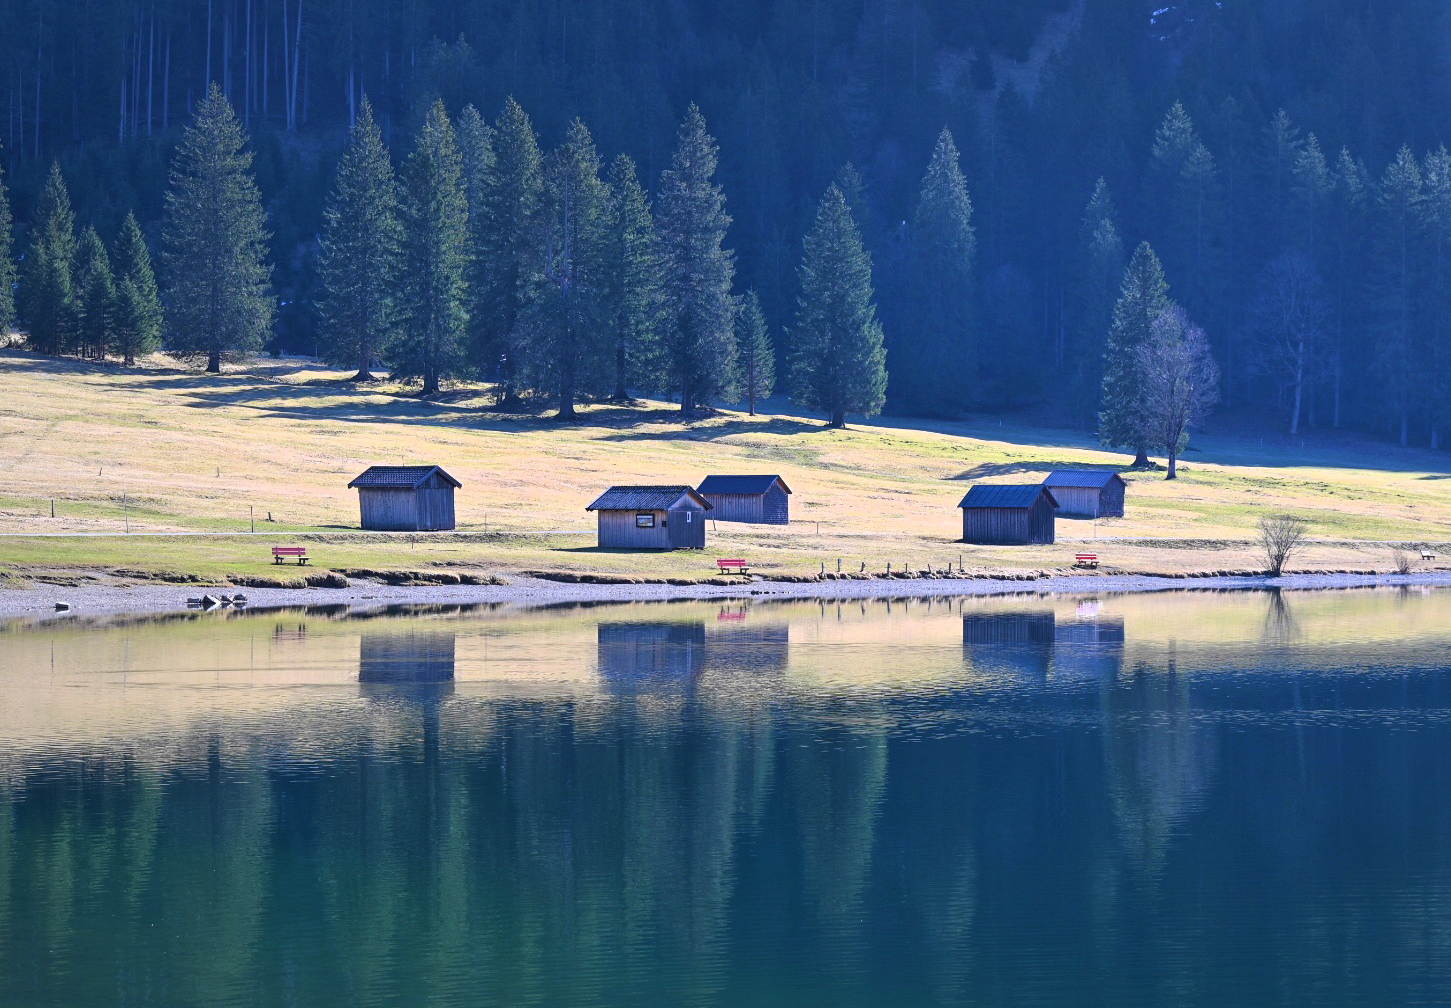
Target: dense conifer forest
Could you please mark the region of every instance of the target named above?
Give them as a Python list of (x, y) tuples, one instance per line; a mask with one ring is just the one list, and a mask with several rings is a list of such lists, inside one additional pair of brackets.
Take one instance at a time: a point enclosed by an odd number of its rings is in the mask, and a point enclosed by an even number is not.
[[(214, 366), (225, 353), (260, 348), (322, 354), (366, 377), (374, 366), (420, 379), (427, 391), (452, 375), (498, 380), (502, 400), (543, 397), (568, 417), (575, 402), (659, 390), (692, 407), (785, 391), (838, 422), (845, 413), (948, 415), (1039, 404), (1134, 451), (1186, 403), (1146, 403), (1150, 362), (1188, 357), (1144, 352), (1143, 340), (1207, 347), (1212, 359), (1189, 361), (1227, 407), (1253, 407), (1281, 430), (1348, 426), (1407, 443), (1442, 445), (1451, 410), (1451, 8), (1434, 0), (1032, 0), (971, 4), (934, 0), (679, 0), (478, 0), (17, 0), (0, 8), (0, 156), (14, 228), (13, 256), (0, 257), (0, 324), (16, 318), (33, 348), (130, 359), (160, 342)], [(389, 277), (387, 299), (366, 298)]]

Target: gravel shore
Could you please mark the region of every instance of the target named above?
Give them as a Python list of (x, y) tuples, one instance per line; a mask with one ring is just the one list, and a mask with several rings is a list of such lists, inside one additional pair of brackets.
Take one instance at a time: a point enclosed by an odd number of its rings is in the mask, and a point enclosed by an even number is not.
[[(768, 599), (811, 598), (853, 599), (1014, 594), (1091, 594), (1180, 590), (1331, 589), (1386, 586), (1451, 585), (1451, 572), (1398, 575), (1293, 574), (1280, 577), (1207, 577), (1190, 579), (1136, 575), (1079, 575), (1032, 580), (928, 579), (806, 582), (760, 582), (737, 586), (645, 584), (612, 585), (570, 584), (520, 577), (505, 585), (444, 585), (398, 586), (358, 581), (348, 588), (296, 588), (205, 589), (186, 585), (126, 585), (44, 586), (0, 590), (0, 617), (50, 620), (84, 616), (188, 612), (187, 597), (244, 592), (249, 609), (308, 606), (346, 606), (362, 610), (400, 605), (507, 603), (525, 608), (579, 602), (623, 602), (755, 597)], [(57, 602), (70, 607), (58, 612)]]

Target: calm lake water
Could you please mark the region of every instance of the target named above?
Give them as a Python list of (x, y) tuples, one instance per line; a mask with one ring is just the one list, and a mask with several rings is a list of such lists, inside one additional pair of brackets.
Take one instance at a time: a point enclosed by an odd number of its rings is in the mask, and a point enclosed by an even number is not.
[(632, 604), (524, 611), (504, 607), (364, 614), (321, 609), (0, 628), (0, 1006), (904, 1006), (1099, 1006), (1420, 1005), (1451, 1004), (1451, 591), (1392, 590), (848, 602)]

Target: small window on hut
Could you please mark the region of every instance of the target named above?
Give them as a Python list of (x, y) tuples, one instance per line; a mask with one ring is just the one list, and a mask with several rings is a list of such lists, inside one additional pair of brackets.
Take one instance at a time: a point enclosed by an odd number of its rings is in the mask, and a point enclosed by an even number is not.
[(656, 524), (655, 514), (651, 513), (646, 512), (635, 514), (637, 528), (654, 528)]

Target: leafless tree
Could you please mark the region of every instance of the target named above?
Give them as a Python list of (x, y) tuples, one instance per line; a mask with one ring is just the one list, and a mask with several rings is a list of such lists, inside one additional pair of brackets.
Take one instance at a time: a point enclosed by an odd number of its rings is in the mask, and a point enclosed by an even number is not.
[(1280, 575), (1291, 556), (1304, 545), (1309, 524), (1294, 515), (1282, 514), (1264, 517), (1260, 520), (1261, 544), (1265, 552), (1272, 577)]
[(1176, 305), (1166, 310), (1155, 320), (1150, 339), (1138, 350), (1138, 362), (1142, 377), (1143, 411), (1151, 445), (1163, 449), (1168, 461), (1166, 479), (1176, 479), (1178, 456), (1187, 445), (1190, 430), (1201, 423), (1218, 400), (1218, 369), (1212, 358), (1204, 332), (1190, 320), (1182, 308)]
[(1313, 262), (1302, 251), (1291, 249), (1279, 255), (1264, 268), (1260, 278), (1260, 293), (1253, 307), (1252, 317), (1257, 343), (1259, 369), (1271, 377), (1284, 392), (1290, 404), (1290, 434), (1298, 434), (1306, 388), (1325, 372), (1325, 344), (1332, 318), (1330, 303)]

